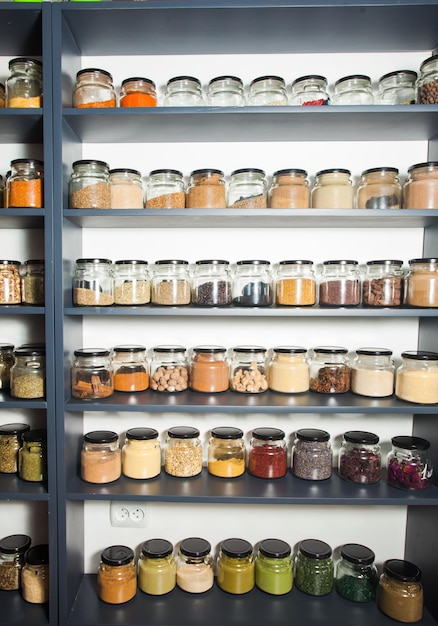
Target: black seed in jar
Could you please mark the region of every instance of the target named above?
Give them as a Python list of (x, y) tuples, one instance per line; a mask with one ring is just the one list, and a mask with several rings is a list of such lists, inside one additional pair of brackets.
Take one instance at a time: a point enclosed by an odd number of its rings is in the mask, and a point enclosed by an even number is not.
[(229, 282), (221, 280), (222, 281), (210, 281), (199, 285), (195, 291), (193, 297), (193, 303), (202, 306), (223, 306), (231, 303), (231, 291)]

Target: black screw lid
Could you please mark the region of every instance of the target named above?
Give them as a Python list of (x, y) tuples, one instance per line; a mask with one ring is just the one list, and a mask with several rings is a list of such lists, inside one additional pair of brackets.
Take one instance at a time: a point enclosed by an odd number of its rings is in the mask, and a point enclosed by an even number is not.
[(201, 557), (205, 556), (209, 554), (211, 550), (211, 544), (206, 540), (201, 538), (195, 537), (191, 537), (183, 540), (180, 545), (180, 552), (185, 555), (191, 557)]
[(247, 541), (243, 539), (237, 538), (231, 538), (224, 540), (221, 544), (221, 550), (224, 554), (233, 558), (244, 558), (252, 554), (253, 548), (251, 544)]
[(7, 424), (0, 425), (0, 435), (21, 435), (25, 432), (30, 430), (30, 426), (26, 424), (22, 423), (9, 423)]
[(378, 435), (370, 432), (364, 431), (348, 431), (344, 433), (344, 437), (345, 441), (352, 442), (350, 443), (357, 444), (374, 445), (378, 443), (379, 439)]
[(120, 345), (113, 348), (114, 352), (121, 353), (133, 353), (142, 352), (146, 350), (146, 347), (142, 345)]
[(237, 439), (243, 437), (243, 431), (236, 427), (216, 427), (211, 429), (211, 436), (220, 439)]
[(273, 538), (269, 538), (261, 541), (259, 545), (259, 552), (265, 556), (269, 558), (283, 558), (288, 557), (291, 553), (291, 546), (287, 542)]
[(384, 573), (397, 580), (404, 582), (419, 582), (421, 579), (421, 570), (414, 564), (408, 561), (397, 559), (392, 559), (384, 562), (383, 567)]
[(199, 437), (200, 432), (197, 428), (188, 426), (175, 426), (177, 427), (172, 427), (167, 430), (169, 438), (175, 438), (186, 439)]
[(112, 431), (106, 430), (100, 430), (96, 431), (92, 431), (84, 435), (84, 441), (89, 443), (96, 444), (101, 444), (114, 442), (118, 440), (118, 434)]
[(296, 437), (302, 441), (313, 442), (322, 442), (329, 441), (331, 435), (326, 431), (318, 429), (308, 429), (301, 429), (296, 432)]
[(359, 544), (349, 543), (351, 544), (345, 544), (341, 549), (341, 556), (346, 560), (354, 564), (363, 565), (368, 565), (373, 563), (375, 558), (374, 552), (366, 546)]
[(29, 548), (31, 544), (31, 539), (29, 536), (22, 534), (15, 534), (3, 538), (0, 542), (0, 553), (7, 554), (24, 554)]
[(397, 447), (409, 450), (425, 450), (429, 449), (430, 445), (429, 441), (423, 438), (411, 436), (396, 436), (391, 439), (392, 444)]
[(137, 428), (132, 428), (126, 431), (126, 439), (135, 440), (149, 440), (158, 438), (159, 432), (153, 428), (145, 427), (135, 427)]
[(262, 440), (280, 440), (284, 438), (285, 434), (283, 430), (271, 427), (261, 427), (253, 430), (252, 432), (252, 436)]
[(156, 538), (145, 541), (142, 546), (142, 554), (150, 558), (164, 558), (169, 555), (173, 553), (173, 547), (172, 543), (167, 540), (158, 538)]
[(328, 544), (323, 541), (314, 539), (307, 539), (300, 542), (298, 547), (300, 552), (305, 556), (315, 559), (319, 560), (326, 559), (330, 557), (332, 553), (332, 549)]
[(42, 544), (29, 548), (25, 556), (25, 560), (27, 564), (34, 565), (43, 565), (49, 563), (49, 550), (47, 544)]
[(120, 566), (125, 565), (131, 562), (134, 558), (134, 553), (132, 549), (126, 546), (120, 545), (115, 545), (107, 548), (101, 553), (101, 559), (103, 563), (113, 566)]

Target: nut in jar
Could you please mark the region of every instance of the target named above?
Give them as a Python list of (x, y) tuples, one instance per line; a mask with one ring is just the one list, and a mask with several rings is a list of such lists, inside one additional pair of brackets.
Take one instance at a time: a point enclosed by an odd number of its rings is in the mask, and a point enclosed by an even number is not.
[(0, 304), (21, 304), (21, 279), (19, 270), (20, 266), (20, 261), (0, 260)]

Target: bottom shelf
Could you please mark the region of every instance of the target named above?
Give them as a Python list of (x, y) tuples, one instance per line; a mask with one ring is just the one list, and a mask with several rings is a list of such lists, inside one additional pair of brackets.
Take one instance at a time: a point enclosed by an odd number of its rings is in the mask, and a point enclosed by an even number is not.
[(49, 624), (48, 604), (32, 604), (25, 601), (22, 597), (20, 591), (0, 591), (0, 626), (4, 625), (11, 626), (15, 625), (26, 626), (41, 626)]

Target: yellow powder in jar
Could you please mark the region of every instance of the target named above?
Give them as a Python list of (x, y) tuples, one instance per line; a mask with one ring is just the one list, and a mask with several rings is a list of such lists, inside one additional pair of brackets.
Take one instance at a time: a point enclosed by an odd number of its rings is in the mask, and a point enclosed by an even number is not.
[(48, 602), (49, 598), (49, 572), (48, 565), (31, 566), (23, 566), (21, 582), (23, 598), (29, 603), (38, 604), (42, 604)]
[(281, 279), (277, 282), (276, 291), (276, 302), (281, 305), (306, 306), (315, 304), (316, 296), (316, 281), (309, 278), (297, 278), (289, 278)]
[(422, 404), (433, 404), (438, 403), (438, 368), (433, 369), (409, 370), (402, 370), (397, 372), (395, 394), (399, 398), (411, 402)]
[(7, 104), (8, 108), (40, 108), (42, 105), (42, 96), (37, 96), (28, 98), (20, 97), (15, 97), (8, 99)]
[(239, 476), (243, 474), (245, 470), (245, 459), (232, 458), (231, 459), (217, 460), (208, 461), (208, 472), (215, 476), (226, 478), (231, 478)]

